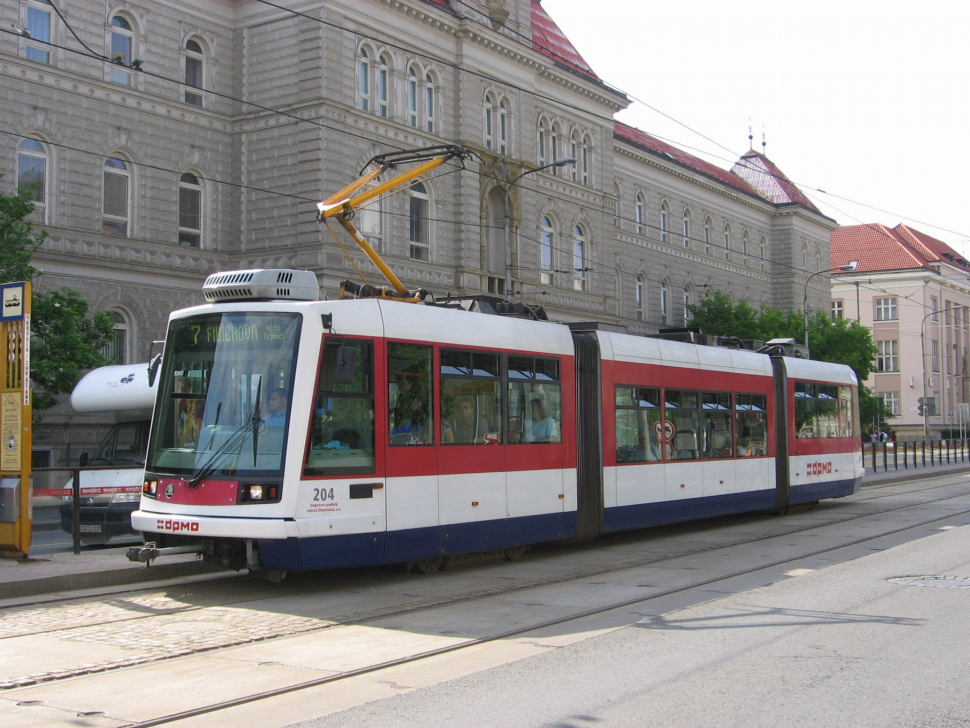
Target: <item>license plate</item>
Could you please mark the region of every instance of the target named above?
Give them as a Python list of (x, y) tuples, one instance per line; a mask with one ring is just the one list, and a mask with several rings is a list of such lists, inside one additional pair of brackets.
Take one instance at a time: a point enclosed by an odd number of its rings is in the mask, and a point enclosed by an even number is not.
[(80, 533), (101, 533), (102, 529), (101, 525), (94, 525), (80, 524)]

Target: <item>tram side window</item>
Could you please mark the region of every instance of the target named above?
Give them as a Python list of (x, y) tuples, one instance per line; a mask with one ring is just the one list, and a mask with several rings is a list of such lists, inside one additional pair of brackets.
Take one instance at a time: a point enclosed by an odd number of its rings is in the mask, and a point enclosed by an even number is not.
[(816, 437), (823, 438), (839, 438), (838, 395), (838, 385), (817, 384), (816, 389), (816, 406), (817, 432)]
[(806, 382), (795, 382), (795, 431), (797, 439), (808, 439), (817, 437), (815, 389), (815, 384)]
[(700, 427), (700, 418), (698, 410), (698, 392), (679, 390), (665, 390), (665, 419), (672, 423), (671, 459), (676, 460), (697, 459), (704, 449), (703, 432)]
[(726, 458), (734, 456), (733, 433), (733, 416), (732, 397), (731, 393), (715, 392), (705, 392), (701, 394), (702, 402), (702, 410), (704, 429), (704, 439), (703, 458), (708, 459)]
[(839, 385), (839, 436), (845, 438), (854, 437), (853, 427), (855, 420), (853, 413), (853, 390), (851, 386)]
[(508, 430), (510, 443), (561, 443), (561, 389), (559, 381), (559, 361), (555, 359), (515, 356), (509, 356), (507, 365), (508, 375)]
[(433, 445), (432, 369), (433, 365), (432, 347), (419, 345), (389, 342), (388, 348), (389, 445), (393, 446), (416, 445)]
[(738, 394), (736, 398), (736, 428), (737, 456), (742, 457), (763, 456), (767, 454), (767, 418), (766, 395)]
[[(328, 338), (323, 349), (311, 425), (310, 440), (303, 473), (308, 476), (319, 476), (372, 473), (375, 469), (374, 442), (373, 345), (371, 341)], [(338, 375), (338, 366), (353, 366), (352, 376)]]
[(671, 438), (664, 438), (663, 424), (660, 406), (661, 402), (660, 389), (619, 386), (615, 389), (616, 458), (619, 463), (659, 462), (663, 454), (662, 444)]
[(494, 353), (449, 349), (442, 349), (440, 368), (440, 394), (441, 442), (446, 445), (457, 444), (472, 445), (497, 444), (502, 442), (502, 426), (503, 412), (501, 367), (500, 356)]

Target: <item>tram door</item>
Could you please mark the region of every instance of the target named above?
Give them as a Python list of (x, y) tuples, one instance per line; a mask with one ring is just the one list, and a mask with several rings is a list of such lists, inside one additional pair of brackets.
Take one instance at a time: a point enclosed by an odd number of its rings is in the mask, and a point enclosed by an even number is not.
[(388, 341), (386, 351), (386, 374), (382, 382), (386, 414), (377, 417), (381, 446), (386, 456), (387, 556), (388, 561), (406, 561), (433, 557), (441, 551), (439, 521), (438, 454), (435, 445), (435, 429), (434, 352), (432, 346), (407, 342)]

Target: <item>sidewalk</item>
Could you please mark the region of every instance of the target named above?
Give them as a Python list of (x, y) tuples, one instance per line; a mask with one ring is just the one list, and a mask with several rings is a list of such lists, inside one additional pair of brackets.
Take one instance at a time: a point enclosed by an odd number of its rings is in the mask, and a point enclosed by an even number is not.
[(69, 552), (49, 554), (25, 560), (0, 559), (0, 600), (64, 592), (153, 582), (222, 570), (197, 560), (195, 554), (181, 554), (165, 557), (161, 563), (149, 567), (129, 561), (126, 556), (129, 545), (121, 547), (83, 550), (79, 556)]
[[(128, 561), (126, 554), (129, 546), (115, 548), (89, 549), (78, 555), (71, 553), (56, 553), (21, 561), (0, 558), (0, 600), (62, 592), (146, 583), (218, 571), (216, 567), (205, 565), (190, 553), (164, 557), (159, 564), (149, 567)], [(873, 473), (867, 473), (863, 480), (863, 487), (886, 484), (899, 481), (931, 478), (942, 474), (966, 472), (970, 478), (970, 462), (914, 469)]]

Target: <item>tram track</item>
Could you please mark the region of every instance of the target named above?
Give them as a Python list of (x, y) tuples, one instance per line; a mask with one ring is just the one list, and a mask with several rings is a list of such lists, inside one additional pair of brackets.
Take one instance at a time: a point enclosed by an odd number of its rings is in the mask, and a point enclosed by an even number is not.
[[(838, 525), (944, 502), (963, 495), (959, 494), (828, 520), (823, 523), (810, 523), (797, 527), (696, 548), (679, 550), (649, 557), (622, 561), (607, 568), (593, 567), (582, 570), (493, 587), (363, 612), (334, 615), (326, 624), (300, 631), (306, 633), (328, 629), (339, 626), (365, 624), (370, 621), (486, 598), (502, 594), (549, 586), (592, 577), (608, 575), (625, 569), (656, 565), (671, 560), (807, 532), (821, 527)], [(82, 628), (89, 630), (123, 623), (129, 624), (162, 616), (175, 617), (215, 608), (228, 608), (235, 604), (252, 602), (253, 596), (248, 594), (216, 604), (200, 605), (162, 609), (151, 605), (152, 597), (138, 597), (158, 589), (128, 590), (78, 600), (62, 599), (57, 618), (62, 626), (47, 628), (17, 630), (15, 622), (17, 613), (31, 617), (32, 607), (50, 604), (42, 601), (0, 608), (3, 625), (0, 629), (0, 645), (6, 640), (34, 635), (63, 633)], [(119, 611), (123, 612), (118, 618), (93, 621), (83, 618), (89, 611), (85, 605), (103, 603), (105, 599), (120, 594), (132, 595)], [(224, 644), (197, 652), (229, 648), (249, 642), (288, 636), (292, 633)], [(891, 492), (857, 499), (853, 506), (889, 497), (899, 497), (898, 493)], [(911, 495), (953, 486), (952, 482), (910, 490)], [(235, 586), (262, 582), (248, 575), (231, 579)], [(73, 620), (62, 612), (71, 610), (74, 601), (81, 618)], [(19, 686), (6, 684), (0, 678), (0, 691)], [(180, 654), (146, 661), (152, 662), (184, 656)], [(668, 529), (682, 527), (685, 523), (659, 527)], [(740, 514), (723, 518), (749, 517), (753, 514)], [(142, 614), (131, 614), (131, 609), (144, 609)], [(572, 548), (589, 548), (588, 543), (584, 545)]]
[[(425, 651), (400, 658), (385, 661), (339, 674), (304, 681), (281, 688), (253, 693), (233, 699), (144, 721), (128, 723), (123, 728), (146, 728), (198, 717), (305, 690), (354, 678), (486, 644), (520, 637), (542, 630), (656, 600), (711, 586), (734, 579), (769, 570), (774, 570), (787, 565), (873, 542), (903, 533), (970, 514), (970, 507), (963, 510), (849, 541), (761, 564), (756, 567), (736, 570), (634, 598), (615, 601), (555, 618), (540, 621), (468, 640), (462, 643)], [(789, 534), (781, 533), (771, 537), (783, 537)], [(934, 501), (950, 500), (959, 496)]]
[[(319, 620), (282, 634), (268, 634), (167, 655), (147, 656), (139, 660), (89, 664), (83, 669), (67, 669), (61, 674), (26, 675), (5, 682), (0, 696), (33, 685), (55, 685), (67, 680), (124, 668), (137, 668), (157, 663), (191, 657), (205, 653), (212, 654), (249, 644), (310, 635), (337, 628), (372, 624), (380, 620), (411, 615), (424, 611), (455, 606), (532, 589), (549, 588), (638, 567), (656, 567), (675, 560), (773, 539), (781, 539), (810, 531), (883, 516), (908, 510), (938, 506), (965, 496), (964, 491), (859, 513), (809, 523), (798, 526), (696, 548), (674, 550), (641, 558), (612, 562), (608, 568), (592, 566), (551, 575), (547, 578), (524, 580), (495, 587), (470, 591), (465, 590), (405, 604), (392, 605), (369, 611), (335, 616), (322, 625)], [(903, 532), (970, 513), (970, 509), (960, 509), (932, 519), (921, 518), (917, 523), (840, 543), (834, 546), (760, 564), (754, 569), (723, 574), (711, 579), (699, 580), (676, 588), (606, 605), (520, 628), (497, 633), (453, 646), (424, 652), (405, 659), (396, 660), (341, 674), (332, 678), (310, 681), (282, 689), (238, 699), (254, 701), (355, 676), (476, 645), (506, 639), (531, 631), (693, 589), (740, 575), (766, 569)], [(911, 498), (957, 485), (952, 482), (906, 490), (893, 485), (871, 490), (864, 497), (844, 504), (857, 507), (889, 497)], [(184, 617), (214, 607), (194, 605), (186, 608), (165, 611), (163, 616)], [(131, 616), (122, 620), (129, 630), (138, 630), (138, 621), (160, 616), (158, 611)], [(19, 636), (42, 634), (56, 637), (75, 628), (68, 626), (31, 632), (20, 632)], [(252, 609), (253, 596), (221, 602), (215, 609), (228, 609), (234, 603), (249, 602), (248, 609)], [(119, 624), (116, 620), (85, 624), (88, 630)], [(243, 702), (230, 701), (210, 710), (221, 710)], [(10, 610), (2, 610), (3, 623), (9, 624)], [(351, 580), (342, 587), (360, 587), (362, 583)], [(585, 550), (588, 546), (567, 548), (574, 553)], [(629, 534), (618, 535), (621, 549), (623, 540), (629, 540)], [(720, 524), (717, 530), (727, 530), (724, 519), (718, 519)], [(684, 523), (668, 529), (682, 531)], [(96, 600), (87, 599), (80, 603), (81, 607)], [(166, 717), (163, 722), (168, 722), (182, 717)], [(142, 589), (141, 600), (148, 598)], [(17, 635), (5, 635), (8, 640)]]

